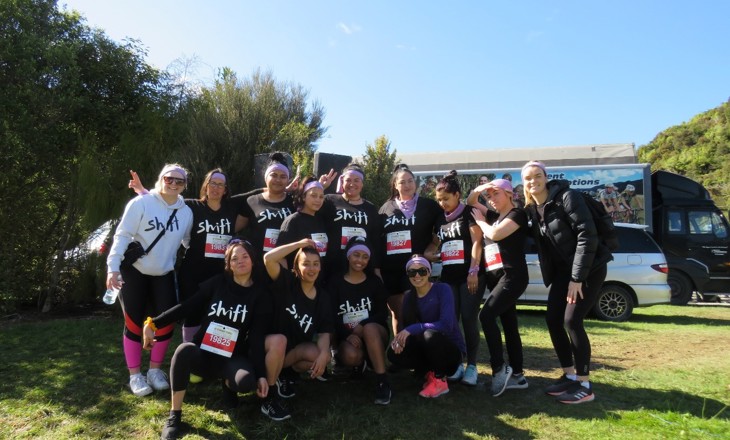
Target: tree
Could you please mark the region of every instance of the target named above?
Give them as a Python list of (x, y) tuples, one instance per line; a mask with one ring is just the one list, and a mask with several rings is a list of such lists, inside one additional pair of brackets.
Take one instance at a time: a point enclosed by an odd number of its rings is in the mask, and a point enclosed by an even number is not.
[(396, 150), (390, 151), (391, 145), (386, 135), (382, 135), (375, 140), (374, 146), (369, 144), (366, 147), (366, 152), (363, 158), (363, 167), (366, 177), (366, 181), (363, 190), (363, 196), (378, 207), (382, 205), (390, 196), (390, 181), (393, 169), (398, 162), (396, 158)]
[(0, 308), (6, 309), (36, 298), (41, 309), (47, 311), (55, 300), (68, 293), (63, 288), (68, 277), (73, 275), (68, 262), (68, 252), (96, 222), (119, 214), (129, 193), (119, 191), (126, 185), (126, 167), (150, 165), (157, 154), (166, 155), (170, 111), (162, 74), (142, 62), (145, 54), (136, 41), (131, 40), (121, 44), (111, 41), (100, 31), (89, 29), (77, 13), (59, 11), (53, 0), (16, 0), (0, 2), (0, 101), (0, 148), (7, 165), (0, 179), (3, 215), (0, 219)]

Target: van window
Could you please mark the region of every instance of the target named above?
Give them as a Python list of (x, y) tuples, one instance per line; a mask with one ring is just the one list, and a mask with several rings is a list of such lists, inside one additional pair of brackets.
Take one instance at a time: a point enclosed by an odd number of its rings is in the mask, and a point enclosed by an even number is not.
[(688, 211), (688, 215), (689, 231), (691, 235), (712, 234), (713, 230), (712, 212), (708, 211)]
[(667, 222), (666, 229), (669, 234), (686, 234), (686, 229), (684, 223), (682, 220), (682, 211), (672, 210), (667, 211)]
[(727, 238), (728, 234), (727, 225), (726, 221), (724, 220), (722, 216), (715, 212), (712, 213), (712, 218), (713, 232), (717, 238)]

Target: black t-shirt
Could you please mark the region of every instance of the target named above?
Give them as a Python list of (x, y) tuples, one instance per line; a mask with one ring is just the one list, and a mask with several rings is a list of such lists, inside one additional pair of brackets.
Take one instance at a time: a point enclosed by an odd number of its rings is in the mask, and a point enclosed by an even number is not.
[(470, 207), (465, 207), (463, 211), (457, 218), (450, 222), (447, 221), (444, 214), (440, 215), (437, 219), (435, 233), (441, 242), (440, 248), (442, 264), (441, 281), (448, 283), (461, 283), (466, 280), (471, 263), (472, 240), (470, 231), (470, 227), (476, 224), (471, 211)]
[(331, 278), (328, 284), (328, 291), (331, 295), (334, 306), (337, 327), (336, 331), (340, 342), (350, 335), (357, 324), (364, 325), (372, 322), (380, 324), (386, 327), (388, 312), (386, 301), (387, 296), (383, 284), (377, 276), (369, 275), (362, 283), (352, 284), (346, 280), (342, 274)]
[(280, 202), (273, 203), (266, 200), (262, 194), (256, 194), (250, 196), (246, 199), (247, 207), (245, 216), (249, 219), (248, 229), (248, 234), (249, 240), (257, 251), (262, 255), (277, 246), (277, 242), (281, 225), (286, 218), (295, 212), (292, 198), (288, 195)]
[(419, 196), (413, 217), (406, 218), (399, 208), (395, 200), (387, 200), (379, 211), (383, 226), (381, 237), (381, 271), (384, 275), (384, 280), (388, 289), (400, 289), (401, 287), (394, 284), (395, 278), (405, 276), (405, 265), (413, 254), (423, 254), (427, 246), (432, 240), (432, 236), (438, 216), (443, 215), (443, 211), (434, 200)]
[(380, 268), (380, 255), (379, 251), (381, 230), (381, 221), (379, 217), (377, 208), (370, 202), (363, 199), (363, 203), (358, 205), (349, 203), (339, 194), (327, 194), (325, 198), (325, 202), (318, 214), (324, 221), (329, 239), (329, 245), (325, 261), (328, 269), (331, 273), (342, 272), (346, 266), (345, 262), (344, 249), (349, 239), (353, 236), (362, 236), (366, 237), (371, 247), (371, 258), (368, 265), (373, 268)]
[[(525, 211), (519, 208), (513, 208), (504, 219), (510, 219), (518, 225), (519, 229), (496, 243), (498, 246), (504, 268), (509, 269), (513, 269), (522, 272), (527, 273), (527, 267), (525, 257), (525, 242), (527, 235), (527, 217)], [(488, 212), (487, 217), (487, 223), (494, 225), (500, 215), (495, 212)], [(485, 238), (485, 243), (487, 246), (495, 242)], [(485, 259), (488, 259), (488, 253), (485, 249)]]
[[(198, 346), (217, 347), (215, 337), (210, 336), (215, 333), (212, 323), (236, 329), (238, 333), (232, 355), (250, 356), (258, 377), (266, 377), (264, 343), (265, 335), (271, 332), (274, 309), (271, 295), (263, 283), (255, 283), (248, 287), (237, 285), (230, 274), (220, 274), (201, 283), (197, 293), (189, 299), (171, 308), (152, 320), (158, 328), (172, 324), (184, 317), (202, 315), (200, 328), (192, 340)], [(224, 343), (222, 348), (229, 347), (229, 343)]]
[(312, 342), (315, 335), (325, 333), (334, 333), (334, 319), (329, 297), (324, 289), (317, 287), (317, 292), (314, 299), (308, 298), (302, 290), (300, 280), (289, 270), (282, 268), (279, 276), (272, 284), (271, 288), (274, 298), (276, 319), (275, 319), (277, 331), (287, 336), (287, 351), (299, 344), (305, 342)]
[(188, 199), (186, 203), (193, 213), (193, 225), (191, 231), (190, 245), (186, 252), (181, 264), (181, 271), (189, 274), (193, 274), (198, 283), (222, 272), (224, 267), (224, 256), (226, 247), (233, 235), (237, 216), (246, 214), (245, 201), (240, 199), (224, 199), (219, 210), (213, 210), (204, 201)]
[[(309, 238), (324, 245), (324, 246), (318, 249), (321, 258), (325, 256), (328, 246), (328, 238), (325, 226), (321, 218), (299, 212), (297, 212), (286, 218), (282, 224), (277, 245), (280, 246), (295, 242), (305, 238)], [(290, 268), (292, 269), (293, 259), (297, 252), (293, 252), (286, 257)]]

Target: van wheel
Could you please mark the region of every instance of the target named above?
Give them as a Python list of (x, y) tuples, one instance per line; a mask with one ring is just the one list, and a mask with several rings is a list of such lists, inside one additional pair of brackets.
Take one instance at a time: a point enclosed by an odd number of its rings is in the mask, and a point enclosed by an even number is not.
[(681, 273), (673, 271), (670, 271), (668, 275), (667, 284), (670, 286), (671, 292), (670, 304), (674, 305), (686, 305), (692, 297), (692, 285), (689, 279)]
[(623, 287), (615, 285), (604, 285), (601, 289), (598, 299), (593, 309), (593, 311), (597, 318), (607, 321), (620, 322), (627, 321), (632, 314), (634, 306), (634, 302), (630, 293)]

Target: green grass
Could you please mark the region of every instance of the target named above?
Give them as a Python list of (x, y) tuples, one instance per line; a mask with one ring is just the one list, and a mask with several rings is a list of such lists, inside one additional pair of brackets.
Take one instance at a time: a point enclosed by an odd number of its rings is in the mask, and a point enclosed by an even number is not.
[[(480, 383), (475, 389), (456, 384), (446, 396), (427, 400), (417, 396), (422, 382), (407, 371), (391, 376), (395, 392), (391, 405), (384, 407), (373, 405), (373, 379), (370, 375), (361, 380), (337, 380), (326, 383), (304, 380), (299, 384), (297, 397), (286, 401), (294, 416), (288, 422), (272, 422), (260, 414), (258, 400), (252, 395), (242, 396), (240, 408), (230, 413), (220, 410), (218, 382), (192, 385), (186, 398), (183, 420), (190, 426), (185, 439), (215, 438), (252, 439), (510, 439), (556, 438), (605, 439), (646, 438), (726, 439), (730, 437), (730, 350), (730, 307), (653, 307), (636, 309), (630, 322), (614, 323), (591, 321), (587, 324), (593, 347), (592, 379), (597, 397), (593, 403), (574, 406), (557, 404), (541, 390), (560, 373), (543, 320), (544, 310), (538, 307), (519, 307), (529, 389), (509, 391), (495, 399), (485, 391), (489, 383), (486, 344), (480, 345)], [(157, 438), (169, 408), (169, 394), (161, 393), (136, 399), (129, 391), (121, 346), (122, 321), (116, 308), (114, 314), (102, 313), (91, 317), (5, 323), (0, 326), (0, 437), (17, 439), (102, 438)]]

